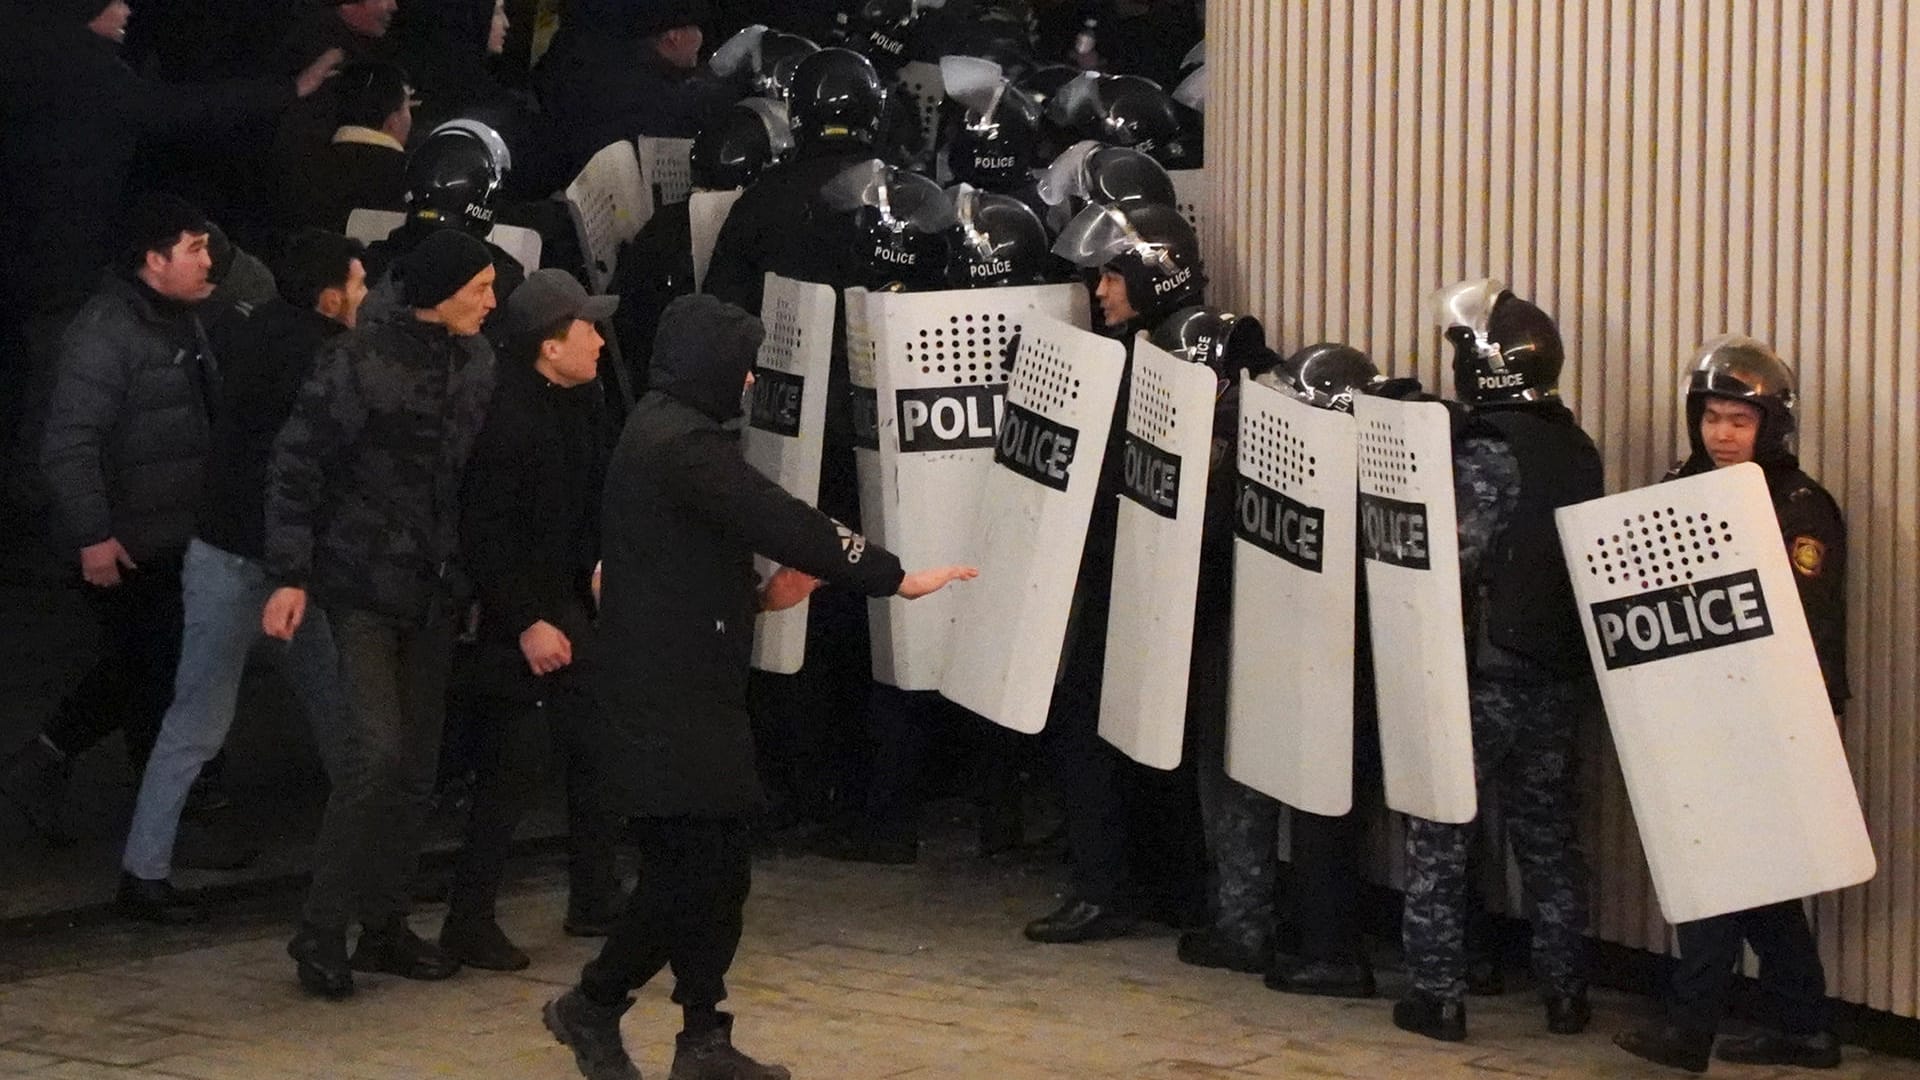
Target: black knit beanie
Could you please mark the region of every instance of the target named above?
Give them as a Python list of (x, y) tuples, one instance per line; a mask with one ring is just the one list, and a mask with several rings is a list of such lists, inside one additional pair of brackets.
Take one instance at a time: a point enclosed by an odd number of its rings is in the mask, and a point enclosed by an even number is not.
[(451, 297), (483, 270), (492, 265), (492, 255), (481, 241), (457, 229), (437, 229), (398, 262), (399, 278), (406, 305), (415, 309), (433, 308)]

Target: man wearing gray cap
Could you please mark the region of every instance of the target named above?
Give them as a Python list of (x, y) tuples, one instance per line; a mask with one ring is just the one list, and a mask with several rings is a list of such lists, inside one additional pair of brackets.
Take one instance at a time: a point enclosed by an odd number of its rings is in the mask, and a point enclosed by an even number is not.
[(507, 349), (498, 370), (496, 390), (470, 460), (461, 498), (461, 562), (476, 590), (479, 607), (476, 637), (459, 682), (470, 698), (461, 718), (476, 785), (463, 848), (456, 864), (440, 945), (470, 968), (519, 971), (530, 961), (497, 926), (495, 903), (513, 833), (537, 785), (541, 742), (549, 732), (565, 774), (569, 820), (569, 902), (565, 928), (576, 936), (603, 936), (619, 907), (620, 891), (613, 853), (616, 823), (601, 810), (594, 770), (598, 721), (585, 685), (592, 667), (595, 601), (590, 583), (599, 555), (599, 502), (615, 427), (597, 378), (603, 340), (594, 325), (611, 317), (619, 299), (592, 295), (563, 269), (535, 271), (509, 298), (506, 310)]

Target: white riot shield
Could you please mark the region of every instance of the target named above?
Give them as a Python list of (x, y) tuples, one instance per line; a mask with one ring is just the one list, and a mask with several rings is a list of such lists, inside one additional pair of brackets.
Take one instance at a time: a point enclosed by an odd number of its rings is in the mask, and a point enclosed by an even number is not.
[(1041, 316), (1025, 325), (995, 443), (995, 466), (988, 474), (972, 543), (981, 577), (964, 590), (940, 692), (950, 700), (1005, 727), (1031, 734), (1044, 727), (1060, 661), (1083, 547), (1126, 355), (1122, 344)]
[(1466, 664), (1450, 424), (1445, 406), (1435, 402), (1406, 402), (1363, 396), (1357, 398), (1360, 537), (1365, 566), (1386, 803), (1391, 809), (1438, 822), (1465, 823), (1477, 816)]
[[(969, 563), (980, 556), (971, 546), (986, 479), (993, 467), (994, 435), (1006, 395), (1005, 349), (1036, 314), (1084, 328), (1089, 324), (1086, 289), (1072, 284), (916, 293), (872, 293), (864, 301), (874, 349), (879, 470), (885, 490), (871, 503), (862, 489), (863, 525), (879, 517), (882, 543), (911, 567)], [(884, 646), (880, 621), (874, 622), (875, 678), (905, 690), (937, 690), (946, 665), (959, 602), (957, 590), (945, 590), (916, 601), (888, 600)], [(882, 676), (879, 658), (883, 649), (892, 657), (892, 671)]]
[[(790, 280), (770, 273), (766, 275), (762, 316), (767, 331), (756, 364), (748, 426), (742, 434), (742, 452), (748, 462), (796, 497), (811, 504), (818, 499), (836, 296), (830, 286)], [(804, 602), (786, 611), (761, 615), (756, 622), (753, 667), (777, 674), (795, 674), (804, 663), (808, 604)], [(755, 560), (763, 578), (774, 569), (773, 563)]]
[[(875, 345), (867, 312), (869, 291), (858, 287), (843, 291), (848, 369), (853, 401), (854, 454), (862, 528), (867, 537), (884, 548), (894, 549), (887, 530), (888, 521), (898, 515), (886, 513), (882, 508), (893, 499), (892, 462), (881, 459), (879, 448)], [(876, 681), (892, 686), (896, 682), (892, 624), (893, 609), (906, 603), (895, 598), (870, 598), (868, 602), (873, 676)]]
[(1176, 198), (1176, 208), (1194, 229), (1203, 244), (1207, 243), (1208, 235), (1207, 230), (1211, 214), (1212, 192), (1210, 175), (1203, 169), (1170, 170)]
[(1099, 722), (1099, 735), (1133, 759), (1159, 769), (1175, 769), (1182, 756), (1203, 525), (1213, 443), (1212, 424), (1218, 380), (1207, 365), (1180, 360), (1151, 344), (1143, 332), (1134, 344), (1125, 432), (1122, 444), (1124, 485), (1118, 515)]
[(693, 192), (689, 197), (689, 218), (695, 290), (702, 291), (717, 238), (728, 216), (744, 189), (736, 189), (731, 191)]
[(693, 140), (642, 136), (635, 141), (642, 177), (656, 208), (687, 201), (691, 190), (690, 154)]
[(902, 66), (899, 75), (899, 84), (912, 104), (925, 146), (932, 148), (937, 143), (941, 116), (946, 97), (943, 75), (938, 64), (921, 61), (912, 61)]
[(1236, 780), (1296, 808), (1326, 816), (1345, 815), (1352, 807), (1354, 641), (1356, 629), (1357, 497), (1356, 421), (1345, 412), (1316, 408), (1268, 386), (1243, 377), (1239, 433), (1232, 643), (1225, 771)]
[(1875, 859), (1762, 470), (1744, 465), (1563, 508), (1556, 518), (1608, 719), (1663, 915), (1675, 924), (1847, 887), (1874, 876)]

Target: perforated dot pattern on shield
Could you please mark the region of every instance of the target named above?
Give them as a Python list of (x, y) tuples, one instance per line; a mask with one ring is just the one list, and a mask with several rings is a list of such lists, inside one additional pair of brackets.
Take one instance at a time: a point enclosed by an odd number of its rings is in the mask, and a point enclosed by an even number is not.
[(900, 86), (912, 101), (925, 145), (933, 146), (937, 140), (945, 92), (944, 83), (938, 66), (918, 61), (904, 65), (899, 74)]
[(1006, 312), (984, 313), (947, 316), (944, 322), (922, 327), (905, 342), (904, 354), (909, 365), (917, 367), (922, 375), (933, 375), (957, 385), (1005, 383), (1008, 375), (1002, 362), (1009, 340), (1021, 331), (1021, 324), (1012, 321)]
[(1282, 414), (1250, 410), (1243, 414), (1240, 432), (1243, 459), (1250, 462), (1252, 478), (1268, 488), (1298, 497), (1307, 483), (1317, 477), (1317, 456), (1309, 452), (1306, 444)]
[(1196, 235), (1205, 241), (1209, 206), (1208, 191), (1204, 174), (1201, 170), (1173, 170), (1169, 174), (1174, 183), (1175, 197), (1175, 208), (1193, 228)]
[(1158, 445), (1167, 446), (1178, 429), (1178, 414), (1172, 391), (1159, 371), (1144, 367), (1135, 367), (1130, 389), (1129, 412), (1129, 426), (1134, 433)]
[(690, 154), (693, 140), (644, 137), (638, 140), (639, 155), (644, 179), (652, 191), (657, 207), (688, 201), (691, 189)]
[(1011, 397), (1040, 412), (1058, 414), (1073, 401), (1077, 401), (1081, 380), (1075, 376), (1058, 343), (1042, 339), (1024, 338), (1010, 389)]
[(1403, 497), (1409, 493), (1416, 478), (1420, 464), (1418, 453), (1408, 446), (1405, 438), (1389, 422), (1373, 419), (1363, 425), (1360, 432), (1359, 463), (1361, 478), (1370, 482), (1381, 494), (1391, 497)]
[(772, 317), (765, 322), (765, 335), (756, 365), (790, 374), (801, 374), (800, 351), (804, 334), (800, 322), (797, 304), (787, 297), (778, 297), (774, 299)]
[(1623, 518), (1618, 530), (1596, 539), (1584, 559), (1590, 577), (1604, 577), (1608, 585), (1629, 584), (1644, 590), (1684, 584), (1704, 573), (1713, 574), (1733, 545), (1734, 537), (1729, 523), (1704, 512), (1682, 514), (1673, 506)]

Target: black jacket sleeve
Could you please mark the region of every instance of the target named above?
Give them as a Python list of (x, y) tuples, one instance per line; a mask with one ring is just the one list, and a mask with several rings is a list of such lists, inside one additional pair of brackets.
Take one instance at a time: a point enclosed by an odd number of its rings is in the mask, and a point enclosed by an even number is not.
[(1815, 487), (1799, 487), (1778, 503), (1778, 519), (1832, 707), (1836, 715), (1842, 712), (1850, 694), (1847, 675), (1846, 640), (1846, 589), (1847, 533), (1839, 508), (1827, 493)]
[(479, 595), (487, 621), (517, 633), (542, 620), (559, 625), (553, 597), (543, 597), (526, 513), (535, 505), (536, 463), (526, 420), (514, 407), (504, 383), (476, 440), (463, 485), (461, 536), (463, 564)]
[(666, 456), (664, 483), (670, 499), (745, 543), (756, 553), (781, 564), (876, 598), (896, 594), (904, 575), (897, 557), (793, 496), (747, 464), (732, 441), (718, 431), (695, 431), (673, 441)]
[(270, 575), (281, 585), (305, 587), (312, 570), (315, 535), (325, 519), (331, 503), (330, 481), (341, 457), (357, 441), (367, 419), (367, 409), (354, 368), (354, 355), (348, 343), (337, 341), (322, 350), (290, 416), (274, 442), (265, 505), (265, 560)]

